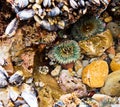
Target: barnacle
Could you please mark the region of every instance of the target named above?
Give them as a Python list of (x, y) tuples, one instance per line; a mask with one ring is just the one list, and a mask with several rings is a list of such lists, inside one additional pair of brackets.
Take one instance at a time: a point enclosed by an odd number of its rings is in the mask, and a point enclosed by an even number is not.
[(65, 41), (61, 43), (53, 48), (53, 55), (57, 62), (61, 64), (65, 64), (73, 62), (77, 60), (80, 56), (80, 49), (77, 42), (73, 40), (69, 40)]
[(74, 24), (74, 26), (73, 26), (71, 31), (73, 31), (71, 33), (74, 39), (78, 41), (81, 40), (85, 40), (91, 37), (92, 36), (98, 34), (96, 33), (100, 33), (103, 32), (105, 27), (103, 22), (99, 19), (98, 18), (93, 16), (88, 16), (86, 15), (82, 17), (79, 21)]
[[(79, 18), (85, 14), (87, 14), (88, 10), (91, 10), (92, 14), (93, 14), (96, 16), (100, 16), (100, 15), (107, 7), (110, 1), (110, 0), (89, 0), (85, 1), (87, 0), (7, 0), (11, 5), (13, 9), (15, 12), (17, 20), (13, 21), (10, 22), (7, 27), (5, 31), (5, 33), (4, 37), (6, 37), (8, 35), (9, 37), (14, 35), (18, 27), (19, 26), (15, 23), (18, 23), (18, 20), (27, 20), (34, 17), (34, 19), (40, 27), (49, 31), (56, 31), (60, 29), (63, 29), (76, 22)], [(11, 23), (12, 22), (14, 23)]]
[(26, 46), (31, 46), (33, 44), (37, 44), (40, 38), (39, 31), (40, 30), (36, 27), (35, 23), (33, 26), (29, 25), (24, 25), (22, 28), (22, 33), (24, 34), (23, 37), (24, 37), (23, 40)]
[(57, 33), (55, 32), (50, 32), (46, 30), (42, 30), (39, 35), (40, 35), (39, 43), (48, 44), (49, 43), (53, 43), (51, 42), (55, 41), (56, 37), (57, 37)]

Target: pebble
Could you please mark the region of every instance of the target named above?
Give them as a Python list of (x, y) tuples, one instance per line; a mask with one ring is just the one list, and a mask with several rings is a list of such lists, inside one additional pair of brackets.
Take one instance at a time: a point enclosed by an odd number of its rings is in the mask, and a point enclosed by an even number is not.
[(75, 63), (74, 68), (76, 72), (80, 71), (78, 70), (84, 67), (83, 66), (81, 62), (79, 61), (81, 60), (77, 60)]
[(108, 54), (109, 58), (112, 59), (113, 59), (115, 55), (113, 54)]
[(82, 63), (84, 67), (88, 65), (89, 64), (89, 60), (82, 60)]
[(32, 78), (28, 78), (26, 81), (27, 84), (31, 84), (33, 82), (33, 78), (31, 77)]
[(39, 71), (40, 73), (45, 75), (48, 74), (49, 70), (50, 69), (46, 66), (39, 66)]
[(111, 47), (106, 50), (106, 51), (108, 54), (112, 54), (115, 55), (116, 51), (115, 52), (115, 48), (116, 47), (112, 46)]
[(92, 62), (84, 68), (82, 72), (82, 79), (83, 83), (88, 85), (89, 87), (94, 88), (102, 87), (104, 84), (104, 83), (109, 71), (107, 62), (106, 62), (103, 60), (97, 60)]
[(110, 64), (110, 67), (112, 71), (120, 70), (120, 53), (117, 53), (113, 59), (112, 60)]
[(96, 58), (91, 58), (89, 62), (91, 63), (92, 62), (98, 59), (99, 58), (94, 57)]
[(49, 65), (55, 65), (55, 62), (51, 61), (50, 60)]
[(45, 84), (41, 81), (39, 82), (35, 82), (35, 86), (40, 87), (41, 88), (45, 86)]
[(114, 38), (117, 38), (119, 36), (120, 32), (120, 27), (117, 23), (113, 22), (109, 22), (106, 27), (107, 28), (110, 30)]
[[(60, 97), (60, 100), (64, 103), (63, 107), (77, 107), (77, 105), (78, 105), (82, 102), (75, 94), (69, 93), (71, 94), (65, 94)], [(58, 105), (58, 107), (59, 107), (59, 106)], [(82, 107), (82, 106), (81, 105), (81, 107)]]
[(100, 92), (103, 94), (109, 95), (112, 96), (119, 96), (120, 98), (120, 70), (113, 72), (109, 74), (105, 82), (105, 85), (101, 88)]
[(51, 74), (53, 77), (58, 76), (61, 70), (61, 66), (59, 65), (57, 65), (54, 70), (51, 71)]
[(39, 82), (39, 86), (42, 87), (44, 87), (46, 85), (42, 82), (43, 81)]
[(71, 75), (68, 70), (62, 70), (59, 77), (59, 84), (61, 88), (64, 92), (71, 92), (76, 93), (74, 94), (80, 97), (86, 96), (87, 94), (86, 86), (83, 84), (81, 79)]
[(96, 93), (98, 94), (95, 94), (91, 97), (94, 99), (98, 101), (99, 102), (101, 102), (105, 100), (106, 99), (111, 99), (113, 98), (107, 95)]
[(77, 75), (75, 76), (80, 77), (82, 76), (82, 72), (83, 68), (80, 68), (76, 73)]
[(109, 17), (107, 17), (103, 20), (107, 23), (112, 21), (112, 17), (110, 15)]
[[(118, 101), (118, 99), (117, 98), (113, 98), (110, 96), (102, 94), (96, 93), (98, 94), (95, 94), (91, 97), (94, 99), (99, 102), (99, 106), (102, 107), (114, 107), (112, 106), (110, 105), (112, 104), (113, 105), (117, 103)], [(119, 107), (118, 105), (117, 107)]]

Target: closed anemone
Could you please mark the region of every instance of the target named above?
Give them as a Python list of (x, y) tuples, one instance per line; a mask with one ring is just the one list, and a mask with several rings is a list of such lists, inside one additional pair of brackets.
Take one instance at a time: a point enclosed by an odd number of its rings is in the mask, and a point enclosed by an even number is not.
[(53, 54), (56, 61), (61, 64), (67, 64), (73, 62), (75, 62), (80, 56), (80, 48), (77, 42), (73, 40), (69, 40), (65, 41), (59, 44), (53, 48)]
[(99, 33), (103, 32), (105, 28), (104, 24), (99, 18), (92, 16), (84, 15), (86, 16), (84, 16), (78, 21), (74, 24), (71, 30), (72, 32), (71, 33), (74, 39), (78, 41), (83, 40), (89, 39), (90, 37), (96, 35), (98, 33)]

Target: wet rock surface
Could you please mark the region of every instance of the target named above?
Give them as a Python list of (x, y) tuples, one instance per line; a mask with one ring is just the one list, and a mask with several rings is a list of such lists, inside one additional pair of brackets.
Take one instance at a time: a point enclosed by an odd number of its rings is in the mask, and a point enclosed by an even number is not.
[(108, 65), (105, 61), (101, 60), (97, 60), (92, 62), (84, 68), (82, 72), (82, 79), (83, 83), (87, 84), (89, 87), (95, 88), (102, 87), (103, 86), (106, 79), (109, 71), (108, 66)]
[[(112, 96), (120, 96), (120, 88), (119, 90), (120, 84), (120, 80), (119, 76), (120, 74), (120, 70), (113, 72), (109, 74), (106, 80), (105, 84), (101, 89), (101, 93), (102, 93)], [(109, 91), (108, 92), (108, 90), (109, 90)]]
[[(85, 0), (70, 0), (66, 1), (62, 0), (58, 1), (50, 0), (9, 0), (5, 1), (0, 1), (0, 69), (0, 106), (3, 107), (83, 107), (81, 106), (90, 107), (120, 107), (120, 88), (119, 82), (120, 72), (119, 66), (120, 38), (120, 26), (119, 15), (120, 4), (119, 0), (100, 0), (102, 1), (96, 0), (87, 1)], [(89, 16), (92, 20), (93, 24), (92, 22), (84, 17)], [(81, 26), (79, 19), (83, 19), (83, 23)], [(55, 47), (59, 47), (56, 51)]]

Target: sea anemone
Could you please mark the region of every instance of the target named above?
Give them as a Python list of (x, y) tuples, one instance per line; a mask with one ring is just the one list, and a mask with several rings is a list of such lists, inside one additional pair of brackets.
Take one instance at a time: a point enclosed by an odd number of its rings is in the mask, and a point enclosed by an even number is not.
[(84, 16), (78, 21), (74, 24), (71, 30), (71, 33), (74, 39), (78, 41), (81, 40), (85, 40), (91, 37), (92, 36), (98, 34), (96, 33), (100, 33), (104, 31), (105, 27), (103, 22), (98, 18), (93, 16), (88, 16), (86, 15)]
[(73, 62), (75, 62), (80, 56), (80, 48), (77, 42), (73, 40), (69, 40), (65, 41), (59, 44), (53, 48), (53, 55), (56, 61), (61, 64), (67, 64)]

